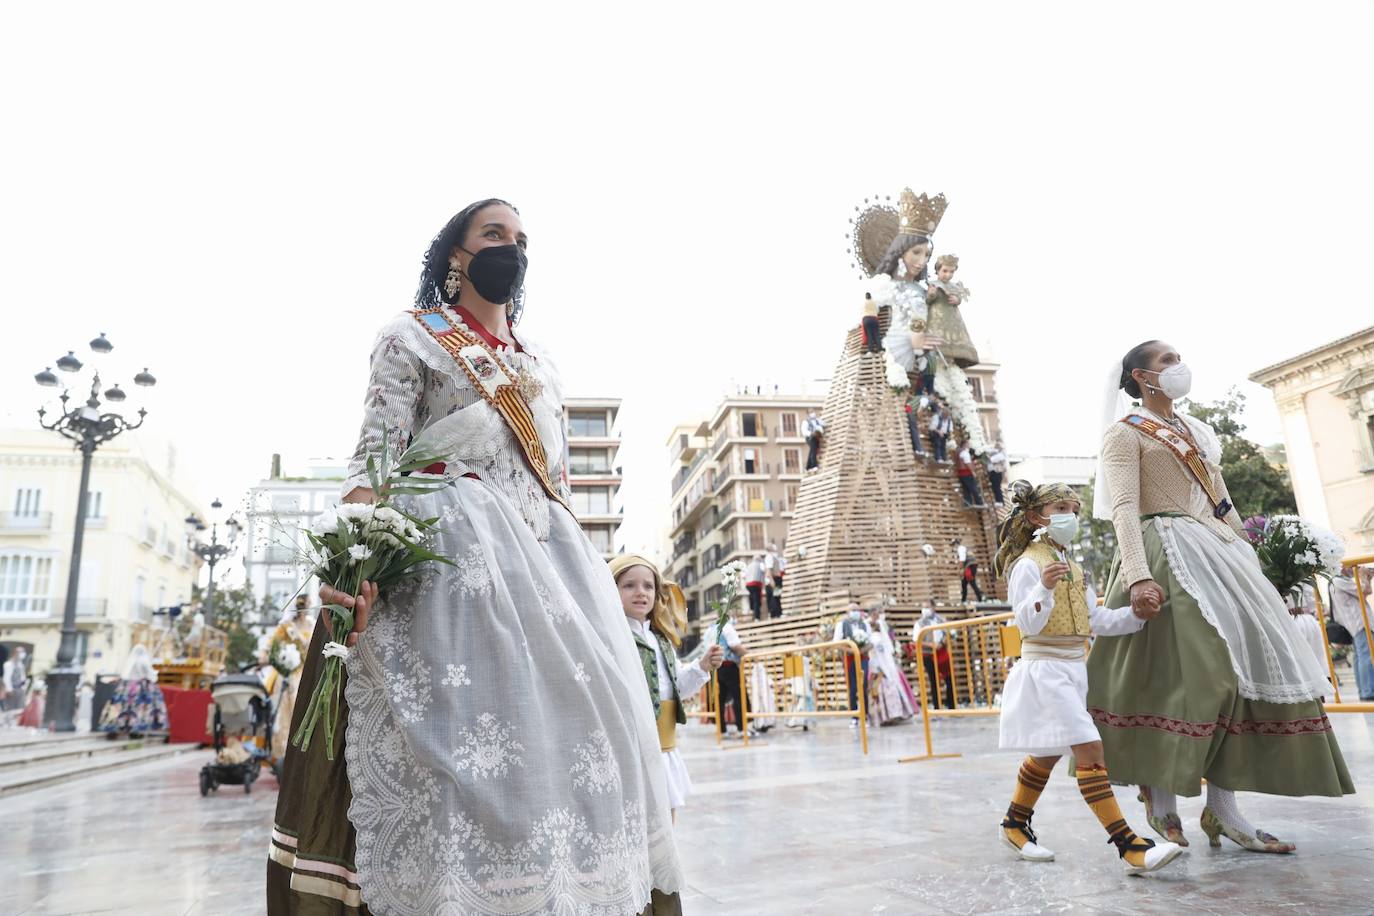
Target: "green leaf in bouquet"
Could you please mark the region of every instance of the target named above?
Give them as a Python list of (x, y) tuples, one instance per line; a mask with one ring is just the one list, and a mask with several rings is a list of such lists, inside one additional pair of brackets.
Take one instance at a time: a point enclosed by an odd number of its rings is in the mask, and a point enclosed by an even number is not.
[(393, 475), (399, 475), (421, 470), (432, 465), (445, 462), (444, 456), (430, 455), (411, 456), (407, 455), (402, 457), (401, 462), (393, 470)]
[[(382, 491), (378, 470), (377, 461), (373, 455), (369, 455), (366, 464), (366, 469), (370, 484), (375, 494)], [(385, 434), (383, 437), (383, 446), (385, 449)]]
[(426, 519), (415, 516), (403, 510), (398, 507), (392, 506), (400, 515), (417, 526), (426, 529), (432, 527), (442, 518), (438, 516)]
[(422, 561), (434, 561), (443, 563), (451, 566), (455, 565), (452, 560), (432, 552), (427, 548), (402, 535), (394, 535), (411, 553)]
[(386, 491), (388, 495), (427, 495), (438, 491), (449, 485), (447, 481), (433, 485), (426, 485), (410, 482), (412, 478), (404, 478), (407, 482), (405, 486), (395, 485), (388, 486)]

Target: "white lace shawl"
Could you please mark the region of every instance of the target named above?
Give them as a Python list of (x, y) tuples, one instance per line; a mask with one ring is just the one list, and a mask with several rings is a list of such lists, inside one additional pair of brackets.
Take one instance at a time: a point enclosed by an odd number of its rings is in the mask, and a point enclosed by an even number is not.
[[(507, 425), (496, 410), (485, 402), (451, 355), (406, 310), (394, 318), (379, 331), (371, 358), (371, 372), (358, 445), (349, 467), (342, 494), (369, 485), (366, 469), (367, 456), (379, 452), (384, 427), (396, 454), (417, 440), (446, 460), (445, 476), (455, 478), (471, 472), (509, 497), (540, 540), (548, 538), (550, 501), (528, 466)], [(529, 372), (544, 389), (530, 404), (547, 457), (550, 477), (567, 493), (563, 478), (566, 443), (563, 422), (563, 394), (558, 375), (546, 350), (522, 332), (516, 336), (525, 352), (500, 351), (498, 356), (516, 372)], [(462, 323), (455, 312), (449, 316)]]

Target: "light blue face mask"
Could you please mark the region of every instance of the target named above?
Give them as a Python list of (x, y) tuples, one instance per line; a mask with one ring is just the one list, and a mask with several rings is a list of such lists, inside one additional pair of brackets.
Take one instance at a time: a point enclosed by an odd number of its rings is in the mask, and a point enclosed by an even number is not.
[(1062, 546), (1067, 546), (1075, 540), (1079, 531), (1079, 523), (1076, 515), (1069, 513), (1060, 513), (1049, 516), (1049, 521), (1046, 529), (1049, 537), (1058, 544)]

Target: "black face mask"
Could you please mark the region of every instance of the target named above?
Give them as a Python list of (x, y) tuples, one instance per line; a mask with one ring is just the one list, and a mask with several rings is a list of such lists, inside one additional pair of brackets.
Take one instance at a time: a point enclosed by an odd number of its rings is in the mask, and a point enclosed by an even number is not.
[(522, 287), (527, 264), (527, 256), (520, 246), (513, 244), (480, 249), (472, 258), (466, 270), (467, 276), (480, 296), (488, 302), (502, 304), (509, 302)]

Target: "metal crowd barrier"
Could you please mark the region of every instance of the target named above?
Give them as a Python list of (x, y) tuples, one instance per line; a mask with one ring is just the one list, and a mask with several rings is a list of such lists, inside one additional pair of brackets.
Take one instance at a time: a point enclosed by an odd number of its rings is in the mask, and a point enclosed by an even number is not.
[[(1316, 614), (1325, 651), (1328, 670), (1333, 689), (1334, 702), (1324, 704), (1325, 711), (1332, 712), (1374, 713), (1374, 701), (1343, 702), (1341, 698), (1340, 685), (1326, 628), (1327, 617), (1324, 611), (1320, 590), (1314, 577), (1313, 588)], [(1369, 597), (1365, 592), (1359, 574), (1359, 567), (1374, 563), (1374, 554), (1344, 559), (1341, 567), (1355, 570), (1354, 580), (1371, 663), (1374, 663), (1374, 636), (1371, 632), (1370, 617), (1368, 606)], [(1352, 657), (1352, 669), (1357, 661)], [(1351, 645), (1352, 656), (1356, 648)]]
[[(917, 655), (918, 697), (926, 753), (900, 758), (902, 763), (962, 756), (957, 753), (934, 754), (930, 723), (932, 717), (998, 716), (1001, 710), (992, 704), (1008, 676), (1006, 660), (1020, 655), (1020, 630), (1002, 625), (1014, 618), (1011, 612), (924, 626), (914, 635)], [(938, 631), (944, 631), (950, 658), (949, 684), (953, 708), (931, 708), (931, 686), (939, 698), (942, 686), (941, 667), (937, 660), (932, 665), (935, 683), (929, 684), (924, 661), (927, 651), (938, 660), (937, 646), (932, 642), (927, 648), (926, 639)], [(960, 684), (962, 679), (964, 690), (961, 708)], [(963, 661), (956, 668), (955, 661)]]
[[(741, 727), (743, 731), (743, 747), (749, 746), (749, 665), (764, 664), (774, 696), (781, 699), (778, 712), (752, 714), (754, 719), (773, 719), (839, 717), (857, 717), (863, 754), (868, 754), (867, 717), (867, 684), (857, 684), (857, 710), (848, 708), (848, 671), (851, 663), (856, 679), (862, 679), (862, 657), (856, 644), (849, 640), (834, 641), (747, 652), (739, 663), (741, 685), (740, 696)], [(791, 677), (786, 676), (788, 659), (795, 658), (799, 666), (803, 658), (818, 655), (822, 655), (822, 663), (813, 669), (815, 709), (799, 710), (790, 707), (798, 698), (792, 691)], [(711, 689), (716, 718), (717, 744), (722, 742), (723, 724), (718, 681), (713, 674)], [(776, 671), (785, 683), (781, 691), (772, 685)], [(845, 709), (822, 708), (842, 702)]]

